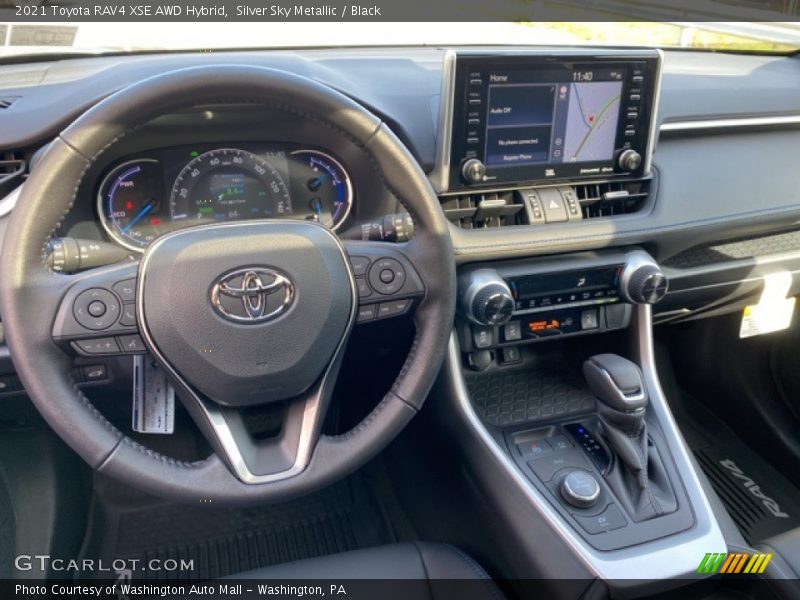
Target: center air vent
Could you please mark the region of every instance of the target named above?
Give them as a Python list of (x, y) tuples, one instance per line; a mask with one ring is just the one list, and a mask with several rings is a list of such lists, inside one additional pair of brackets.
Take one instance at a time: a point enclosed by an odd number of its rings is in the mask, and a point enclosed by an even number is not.
[(522, 214), (523, 205), (516, 194), (510, 190), (502, 192), (465, 194), (445, 197), (441, 199), (444, 212), (447, 219), (464, 229), (487, 228), (518, 224), (517, 216)]
[(544, 225), (631, 214), (639, 211), (645, 206), (648, 196), (650, 179), (636, 180), (537, 186), (481, 193), (471, 193), (448, 195), (440, 198), (445, 215), (453, 223), (463, 229), (472, 229), (519, 225)]
[(603, 217), (610, 217), (638, 212), (644, 205), (648, 196), (648, 188), (649, 180), (638, 180), (624, 182), (620, 181), (591, 184), (579, 184), (574, 186), (575, 192), (581, 206), (584, 219), (589, 219)]

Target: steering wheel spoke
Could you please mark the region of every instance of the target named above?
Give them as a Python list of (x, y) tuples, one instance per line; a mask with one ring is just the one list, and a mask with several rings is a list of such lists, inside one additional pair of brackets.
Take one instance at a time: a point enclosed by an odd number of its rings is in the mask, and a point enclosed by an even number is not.
[(282, 402), (276, 402), (245, 408), (221, 406), (182, 386), (179, 394), (185, 407), (217, 455), (242, 482), (248, 484), (262, 484), (289, 478), (298, 474), (306, 468), (314, 451), (336, 381), (344, 349), (344, 344), (324, 373), (305, 393)]
[(425, 295), (425, 286), (414, 264), (414, 254), (417, 250), (413, 243), (399, 244), (369, 241), (345, 241), (344, 246), (349, 257), (356, 283), (359, 304), (356, 323), (361, 324), (404, 315), (410, 313)]
[(53, 324), (52, 333), (53, 340), (65, 350), (70, 349), (81, 356), (95, 356), (144, 353), (146, 349), (139, 334), (136, 319), (136, 283), (138, 263), (133, 261), (90, 270), (74, 276), (57, 275), (53, 277), (65, 280), (67, 287), (61, 298)]

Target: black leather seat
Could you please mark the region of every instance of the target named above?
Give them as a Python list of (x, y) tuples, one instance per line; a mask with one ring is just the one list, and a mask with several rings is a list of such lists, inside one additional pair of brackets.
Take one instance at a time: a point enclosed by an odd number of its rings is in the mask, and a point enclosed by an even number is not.
[[(503, 600), (503, 595), (481, 566), (461, 550), (449, 545), (423, 542), (412, 542), (365, 549), (257, 569), (232, 576), (232, 578), (264, 581), (289, 580), (311, 584), (315, 581), (325, 580), (331, 584), (339, 582), (347, 588), (347, 598), (351, 600), (355, 597), (379, 597), (383, 600), (398, 598), (411, 598), (423, 600)], [(393, 580), (389, 586), (386, 581), (377, 583), (373, 580)]]

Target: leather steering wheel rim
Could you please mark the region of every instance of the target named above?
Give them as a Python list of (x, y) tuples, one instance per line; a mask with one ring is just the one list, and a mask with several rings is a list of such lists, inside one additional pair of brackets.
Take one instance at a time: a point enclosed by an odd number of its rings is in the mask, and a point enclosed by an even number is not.
[[(211, 499), (218, 504), (243, 504), (281, 500), (308, 492), (338, 480), (365, 463), (390, 442), (420, 409), (434, 382), (443, 361), (454, 318), (456, 292), (454, 260), (447, 221), (426, 176), (402, 142), (376, 116), (346, 96), (322, 84), (289, 73), (261, 67), (230, 65), (189, 68), (164, 74), (136, 83), (106, 98), (78, 118), (54, 140), (27, 181), (10, 219), (0, 259), (0, 306), (6, 339), (19, 375), (34, 404), (55, 432), (93, 468), (154, 495), (190, 502)], [(410, 255), (426, 290), (414, 314), (416, 333), (409, 354), (392, 388), (362, 422), (343, 435), (320, 436), (306, 469), (292, 477), (260, 485), (240, 481), (216, 454), (197, 462), (181, 462), (142, 446), (109, 423), (78, 388), (70, 376), (71, 358), (52, 340), (53, 317), (61, 298), (76, 277), (53, 272), (45, 262), (45, 246), (75, 201), (81, 179), (105, 150), (135, 129), (158, 116), (196, 105), (227, 102), (255, 104), (297, 115), (344, 135), (370, 157), (376, 173), (409, 212), (415, 223), (414, 239), (398, 247)]]

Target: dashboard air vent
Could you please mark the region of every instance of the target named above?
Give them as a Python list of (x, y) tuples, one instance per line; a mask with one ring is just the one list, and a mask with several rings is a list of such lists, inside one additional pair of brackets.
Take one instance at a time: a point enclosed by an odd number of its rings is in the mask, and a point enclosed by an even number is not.
[(25, 173), (26, 164), (24, 154), (12, 151), (0, 152), (0, 187), (10, 182), (14, 179)]
[(510, 191), (484, 193), (464, 194), (440, 198), (446, 218), (463, 229), (471, 229), (495, 227), (517, 224), (517, 216), (523, 208), (516, 194)]
[(637, 180), (635, 181), (618, 181), (593, 184), (578, 184), (574, 186), (577, 197), (580, 203), (584, 219), (618, 216), (638, 212), (644, 205), (649, 195), (649, 180)]
[(17, 97), (11, 96), (13, 97), (0, 97), (0, 110), (4, 110), (9, 108), (19, 99), (18, 95)]

